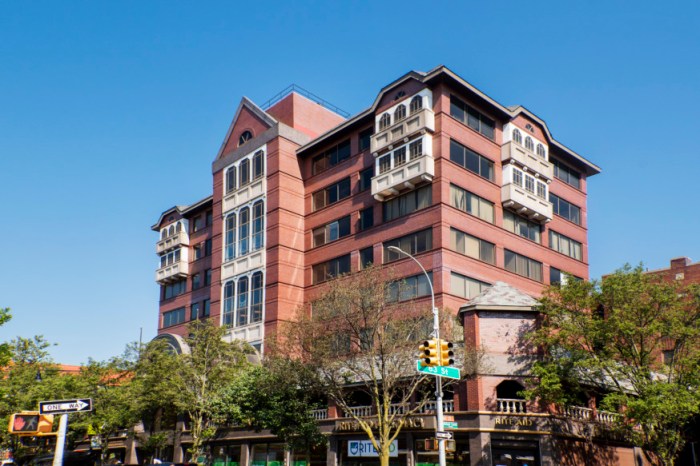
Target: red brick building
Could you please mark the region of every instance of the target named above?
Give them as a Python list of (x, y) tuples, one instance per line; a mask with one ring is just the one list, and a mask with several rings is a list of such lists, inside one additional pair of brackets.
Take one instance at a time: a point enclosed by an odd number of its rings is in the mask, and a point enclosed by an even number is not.
[[(545, 285), (562, 280), (562, 272), (588, 279), (587, 178), (600, 172), (599, 167), (555, 139), (544, 121), (522, 106), (505, 107), (443, 66), (426, 73), (410, 72), (382, 88), (366, 110), (348, 118), (315, 97), (295, 88), (262, 107), (243, 97), (212, 166), (213, 194), (192, 206), (176, 206), (164, 212), (152, 228), (160, 234), (156, 249), (161, 261), (155, 277), (161, 288), (158, 334), (177, 346), (188, 322), (205, 316), (230, 329), (229, 337), (244, 339), (264, 353), (265, 339), (331, 277), (359, 270), (369, 263), (392, 264), (412, 287), (412, 298), (431, 303), (427, 280), (415, 263), (388, 250), (394, 245), (414, 255), (432, 276), (438, 306), (463, 317), (466, 346), (491, 346), (496, 369), (457, 387), (445, 406), (459, 424), (454, 463), (490, 464), (501, 456), (511, 464), (552, 464), (554, 445), (542, 435), (551, 426), (527, 415), (524, 402), (513, 398), (518, 381), (505, 344), (534, 319), (533, 300)], [(279, 454), (291, 461), (269, 438), (256, 441), (234, 432), (221, 446), (221, 454), (247, 466)], [(344, 430), (329, 410), (317, 416), (332, 435), (328, 453), (317, 460), (330, 466), (361, 464), (347, 452), (347, 443), (362, 437)], [(431, 463), (435, 459), (415, 450), (415, 440), (426, 437), (432, 427), (429, 416), (398, 440), (399, 464)], [(469, 301), (484, 292), (474, 304)]]

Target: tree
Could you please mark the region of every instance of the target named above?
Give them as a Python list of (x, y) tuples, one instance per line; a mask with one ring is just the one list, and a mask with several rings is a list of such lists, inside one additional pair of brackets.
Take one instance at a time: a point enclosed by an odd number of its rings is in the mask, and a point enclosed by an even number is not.
[[(203, 456), (205, 444), (217, 431), (215, 406), (224, 388), (249, 365), (246, 355), (253, 351), (249, 345), (239, 341), (227, 342), (224, 338), (228, 329), (222, 327), (218, 327), (206, 320), (193, 322), (188, 328), (188, 336), (184, 339), (189, 349), (181, 354), (168, 353), (160, 343), (154, 342), (156, 346), (146, 349), (137, 368), (137, 378), (141, 380), (141, 389), (148, 391), (150, 386), (157, 389), (150, 395), (140, 395), (146, 406), (159, 407), (159, 402), (152, 397), (156, 394), (162, 398), (160, 407), (165, 407), (171, 402), (177, 411), (188, 415), (192, 440), (192, 445), (189, 450), (191, 461), (196, 462), (197, 458)], [(160, 357), (153, 351), (161, 351)]]
[(306, 368), (298, 361), (277, 357), (269, 357), (264, 360), (262, 365), (251, 365), (230, 382), (216, 405), (216, 412), (222, 421), (245, 426), (257, 431), (268, 430), (282, 440), (290, 450), (309, 452), (314, 448), (325, 445), (326, 439), (319, 429), (317, 421), (312, 414), (312, 410), (321, 407), (320, 401), (324, 399), (313, 379), (306, 376)]
[[(6, 367), (9, 362), (11, 358), (11, 349), (9, 343), (5, 342), (0, 342), (0, 367)], [(8, 308), (0, 308), (0, 326), (1, 326), (8, 322), (11, 318), (10, 309)]]
[(696, 286), (684, 287), (677, 283), (664, 282), (652, 275), (644, 273), (641, 266), (634, 268), (627, 266), (599, 282), (569, 281), (568, 285), (548, 288), (541, 300), (542, 324), (531, 336), (533, 342), (541, 347), (543, 358), (533, 369), (539, 383), (528, 391), (529, 396), (564, 404), (572, 403), (578, 393), (587, 388), (597, 389), (602, 399), (602, 409), (619, 411), (623, 420), (617, 427), (627, 438), (654, 453), (659, 464), (672, 465), (684, 442), (684, 429), (700, 410), (700, 294)]
[[(403, 282), (392, 280), (385, 270), (371, 267), (360, 272), (331, 280), (309, 307), (301, 308), (296, 319), (279, 335), (280, 347), (272, 348), (272, 352), (298, 352), (307, 378), (316, 380), (320, 387), (348, 417), (352, 417), (366, 434), (378, 453), (381, 466), (388, 466), (391, 446), (410, 417), (423, 409), (433, 389), (433, 378), (417, 372), (415, 367), (419, 342), (428, 336), (431, 330), (430, 311), (408, 300), (398, 303), (400, 299), (415, 295), (415, 289)], [(352, 409), (359, 395), (373, 408), (370, 416)]]

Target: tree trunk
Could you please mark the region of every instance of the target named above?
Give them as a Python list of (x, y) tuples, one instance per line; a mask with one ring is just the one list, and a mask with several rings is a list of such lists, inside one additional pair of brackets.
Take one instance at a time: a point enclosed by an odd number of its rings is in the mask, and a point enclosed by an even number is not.
[(380, 466), (389, 466), (390, 456), (390, 454), (389, 447), (383, 444), (381, 450), (377, 453), (379, 453)]

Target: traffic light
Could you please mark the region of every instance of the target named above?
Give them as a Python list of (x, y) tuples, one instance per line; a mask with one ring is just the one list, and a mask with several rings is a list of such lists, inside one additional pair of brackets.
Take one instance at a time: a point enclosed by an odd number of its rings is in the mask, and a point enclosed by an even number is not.
[(53, 415), (43, 415), (36, 412), (25, 412), (21, 413), (13, 414), (10, 418), (8, 429), (9, 433), (16, 434), (27, 434), (49, 433), (52, 431), (53, 423)]
[(454, 353), (452, 349), (454, 345), (450, 342), (440, 339), (439, 352), (440, 366), (450, 366), (455, 364)]
[[(424, 451), (439, 451), (439, 441), (435, 438), (428, 438), (418, 442), (423, 443), (418, 445), (418, 449)], [(444, 440), (445, 444), (445, 448), (446, 452), (456, 452), (456, 444), (455, 440)]]
[(419, 347), (419, 356), (420, 362), (423, 367), (430, 366), (439, 366), (438, 355), (438, 347), (437, 340), (432, 339), (423, 341)]

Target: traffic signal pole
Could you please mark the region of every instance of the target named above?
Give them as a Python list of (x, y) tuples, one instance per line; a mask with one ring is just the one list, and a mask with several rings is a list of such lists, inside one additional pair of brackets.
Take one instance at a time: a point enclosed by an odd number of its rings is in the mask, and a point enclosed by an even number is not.
[[(427, 279), (430, 288), (433, 318), (433, 337), (439, 342), (440, 338), (439, 331), (440, 324), (439, 319), (439, 313), (438, 309), (435, 305), (435, 295), (431, 277), (419, 261), (412, 255), (395, 246), (389, 246), (388, 249), (404, 255), (413, 260), (418, 265), (425, 275)], [(437, 424), (436, 429), (440, 432), (444, 432), (444, 425), (443, 406), (442, 377), (436, 374), (436, 410)], [(438, 437), (438, 452), (439, 466), (446, 466), (446, 455), (445, 440)], [(438, 347), (438, 352), (441, 350)]]
[(68, 418), (68, 414), (62, 414), (60, 417), (58, 430), (56, 438), (56, 443), (54, 457), (53, 462), (53, 466), (63, 466), (63, 460)]

